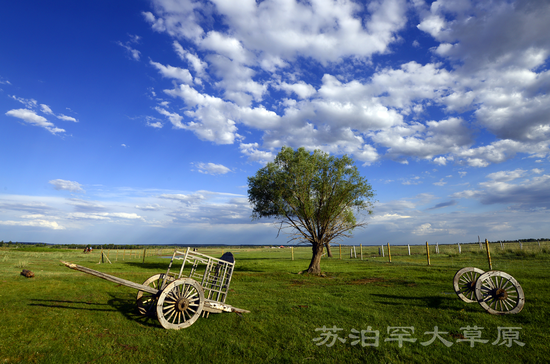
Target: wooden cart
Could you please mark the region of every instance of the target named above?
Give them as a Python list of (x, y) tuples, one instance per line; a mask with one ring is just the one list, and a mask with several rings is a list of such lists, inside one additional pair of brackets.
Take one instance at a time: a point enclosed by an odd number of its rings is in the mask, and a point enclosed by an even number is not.
[[(251, 312), (234, 307), (225, 303), (231, 280), (235, 263), (232, 253), (225, 253), (220, 259), (187, 249), (184, 253), (175, 249), (166, 273), (153, 275), (142, 284), (136, 283), (68, 262), (63, 262), (67, 267), (111, 281), (138, 290), (137, 299), (137, 304), (140, 314), (152, 317), (156, 316), (163, 327), (167, 329), (181, 329), (192, 325), (200, 316), (207, 317), (211, 313), (231, 312), (246, 313)], [(182, 259), (182, 264), (177, 275), (171, 272), (173, 262)]]
[(460, 299), (467, 303), (477, 302), (489, 313), (498, 315), (507, 314), (515, 314), (520, 312), (524, 306), (525, 300), (523, 289), (517, 280), (507, 273), (501, 271), (493, 270), (486, 272), (478, 268), (472, 267), (467, 267), (459, 270), (455, 275), (453, 281), (454, 289)]

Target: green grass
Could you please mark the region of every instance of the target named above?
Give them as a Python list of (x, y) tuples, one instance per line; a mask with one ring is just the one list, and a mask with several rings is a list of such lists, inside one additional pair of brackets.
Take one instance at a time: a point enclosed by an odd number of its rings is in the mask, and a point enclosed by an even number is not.
[[(198, 319), (196, 323), (184, 330), (164, 330), (157, 321), (136, 316), (135, 290), (66, 268), (58, 261), (65, 260), (136, 282), (142, 282), (152, 275), (166, 270), (169, 260), (161, 258), (172, 251), (150, 250), (144, 264), (140, 251), (109, 252), (112, 264), (98, 264), (100, 251), (84, 255), (81, 251), (46, 248), (0, 249), (0, 363), (172, 363), (245, 362), (332, 363), (336, 362), (407, 363), (441, 362), (458, 363), (480, 362), (533, 363), (547, 362), (550, 295), (548, 288), (550, 255), (549, 245), (546, 241), (541, 247), (534, 243), (500, 249), (498, 244), (491, 244), (493, 269), (506, 271), (519, 281), (525, 291), (526, 303), (522, 312), (516, 315), (494, 316), (487, 313), (477, 303), (467, 304), (458, 299), (452, 288), (452, 279), (458, 269), (469, 266), (488, 270), (486, 253), (476, 244), (462, 245), (462, 254), (457, 254), (457, 246), (440, 246), (440, 255), (431, 247), (431, 266), (427, 266), (424, 246), (411, 246), (411, 257), (405, 247), (391, 247), (392, 263), (378, 255), (378, 247), (363, 247), (363, 260), (349, 258), (349, 247), (342, 247), (342, 260), (337, 246), (332, 247), (334, 258), (323, 258), (321, 265), (326, 277), (318, 277), (296, 274), (308, 266), (311, 252), (310, 248), (295, 248), (292, 262), (290, 249), (231, 249), (235, 254), (236, 266), (227, 303), (252, 311), (242, 316), (226, 313)], [(520, 327), (518, 340), (526, 346), (491, 345), (497, 337), (498, 327)], [(379, 330), (379, 347), (351, 345), (352, 330), (368, 330)], [(405, 342), (400, 349), (397, 342), (388, 342), (388, 327), (414, 327), (415, 343)], [(455, 342), (465, 334), (464, 326), (480, 326), (482, 338), (490, 341), (485, 344), (476, 343), (474, 349), (466, 342)], [(333, 346), (316, 345), (324, 327), (335, 327), (345, 343), (336, 340)], [(419, 343), (430, 339), (435, 326), (447, 333), (441, 336), (454, 344), (448, 348), (438, 341), (425, 347)], [(218, 257), (223, 253), (218, 247), (199, 251)], [(36, 277), (28, 279), (19, 274), (22, 269), (31, 269)]]

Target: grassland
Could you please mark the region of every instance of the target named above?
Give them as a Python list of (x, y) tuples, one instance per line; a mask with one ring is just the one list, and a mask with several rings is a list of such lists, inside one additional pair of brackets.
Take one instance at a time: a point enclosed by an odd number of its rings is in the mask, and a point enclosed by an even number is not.
[[(452, 288), (452, 279), (458, 269), (469, 266), (488, 270), (486, 253), (476, 245), (464, 245), (460, 255), (456, 246), (441, 246), (439, 255), (431, 246), (431, 266), (427, 265), (424, 246), (411, 246), (412, 255), (408, 255), (407, 247), (391, 247), (392, 261), (378, 255), (378, 247), (363, 247), (363, 258), (350, 259), (348, 247), (342, 247), (342, 259), (337, 245), (333, 249), (334, 258), (323, 258), (321, 265), (326, 277), (318, 277), (296, 274), (307, 267), (311, 253), (309, 248), (295, 248), (293, 261), (290, 249), (246, 248), (232, 249), (236, 259), (236, 268), (227, 302), (234, 306), (250, 310), (250, 314), (220, 314), (200, 319), (189, 328), (177, 331), (163, 329), (157, 321), (138, 316), (135, 307), (135, 290), (68, 269), (58, 261), (66, 260), (136, 282), (143, 282), (151, 275), (167, 270), (169, 250), (150, 249), (143, 263), (142, 251), (109, 251), (112, 264), (98, 264), (100, 251), (85, 255), (79, 250), (47, 248), (0, 248), (0, 363), (203, 363), (214, 362), (333, 363), (337, 362), (400, 363), (446, 362), (451, 363), (493, 362), (508, 363), (548, 363), (550, 290), (550, 243), (545, 242), (540, 246), (536, 243), (508, 245), (502, 250), (498, 244), (491, 244), (493, 268), (512, 274), (522, 284), (527, 302), (522, 312), (516, 315), (494, 316), (487, 313), (477, 303), (467, 304), (458, 299)], [(361, 336), (361, 330), (379, 331), (379, 346), (363, 346), (349, 335)], [(514, 327), (518, 340), (494, 346), (499, 327)], [(415, 342), (384, 341), (395, 337), (395, 327), (406, 327)], [(470, 336), (467, 327), (476, 327), (484, 343), (457, 342)], [(453, 346), (447, 347), (438, 339), (426, 346), (422, 345), (431, 339), (435, 326)], [(199, 250), (213, 256), (222, 256), (221, 247)], [(32, 270), (36, 277), (28, 279), (19, 274), (23, 268)], [(337, 339), (329, 329), (336, 328)], [(364, 343), (375, 343), (368, 338)]]

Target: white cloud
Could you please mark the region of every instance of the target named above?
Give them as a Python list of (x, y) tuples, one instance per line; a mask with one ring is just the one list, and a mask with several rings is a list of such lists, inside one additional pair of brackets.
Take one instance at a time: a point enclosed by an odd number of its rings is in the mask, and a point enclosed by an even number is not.
[(258, 162), (264, 165), (274, 160), (275, 156), (272, 152), (263, 151), (259, 150), (259, 143), (240, 143), (239, 148), (242, 153), (247, 156), (249, 160)]
[(232, 144), (238, 136), (235, 122), (229, 118), (235, 111), (234, 104), (226, 102), (219, 98), (199, 93), (188, 85), (182, 84), (178, 88), (171, 90), (164, 90), (165, 93), (173, 97), (181, 97), (192, 110), (186, 111), (186, 115), (199, 121), (199, 122), (192, 121), (186, 124), (181, 123), (182, 117), (177, 114), (156, 108), (159, 112), (169, 117), (170, 121), (178, 128), (180, 128), (193, 131), (200, 139), (214, 142), (217, 144)]
[(27, 109), (31, 109), (36, 108), (38, 104), (36, 100), (32, 99), (26, 99), (14, 96), (15, 95), (11, 95), (10, 97), (19, 102), (23, 104)]
[(47, 119), (41, 116), (36, 114), (34, 111), (26, 109), (14, 109), (7, 112), (6, 111), (6, 115), (15, 117), (20, 119), (32, 125), (38, 126), (44, 128), (53, 134), (65, 132), (65, 130), (60, 128), (55, 127), (55, 125), (47, 120)]
[(225, 174), (232, 171), (228, 168), (220, 164), (208, 163), (197, 163), (196, 166), (198, 169), (200, 173), (213, 175), (224, 174)]
[(64, 230), (65, 228), (54, 221), (50, 221), (41, 219), (35, 219), (37, 220), (25, 221), (15, 221), (11, 220), (5, 221), (0, 221), (0, 225), (12, 226), (33, 227), (38, 227), (50, 229), (55, 230)]
[(159, 198), (178, 201), (183, 203), (189, 206), (192, 205), (200, 203), (201, 201), (205, 199), (204, 195), (203, 195), (199, 193), (196, 193), (192, 194), (163, 194), (159, 196)]
[(40, 104), (40, 108), (43, 113), (48, 114), (54, 115), (53, 112), (49, 106), (44, 104)]
[(113, 218), (117, 219), (132, 220), (142, 220), (144, 218), (134, 213), (115, 213), (113, 212), (109, 213), (105, 212), (101, 213), (94, 213), (74, 212), (76, 213), (71, 213), (66, 216), (70, 219), (81, 220), (104, 220), (109, 221)]
[(159, 129), (163, 127), (163, 125), (161, 121), (157, 121), (155, 122), (151, 121), (147, 121), (147, 123), (146, 125), (154, 128), (158, 128)]
[(174, 79), (178, 80), (186, 84), (193, 84), (193, 78), (189, 71), (189, 70), (171, 66), (169, 65), (165, 66), (159, 63), (155, 62), (151, 60), (150, 64), (157, 68), (163, 77)]
[(493, 173), (487, 175), (487, 178), (500, 182), (506, 182), (514, 180), (524, 176), (527, 172), (525, 170), (517, 169), (513, 171), (501, 171)]
[(67, 121), (78, 122), (78, 120), (72, 117), (64, 115), (65, 114), (63, 114), (56, 115), (57, 118), (62, 120)]
[(288, 93), (294, 92), (299, 98), (304, 99), (309, 98), (317, 92), (314, 87), (302, 81), (298, 82), (299, 83), (290, 84), (283, 82), (275, 87), (282, 89)]
[(77, 182), (73, 181), (64, 180), (60, 179), (55, 179), (57, 180), (50, 180), (49, 183), (53, 185), (55, 190), (65, 190), (73, 192), (85, 192), (82, 188), (81, 184)]
[(119, 41), (115, 43), (127, 50), (128, 52), (131, 56), (131, 58), (137, 61), (141, 60), (140, 59), (141, 52), (131, 47), (127, 44), (122, 43), (122, 42)]

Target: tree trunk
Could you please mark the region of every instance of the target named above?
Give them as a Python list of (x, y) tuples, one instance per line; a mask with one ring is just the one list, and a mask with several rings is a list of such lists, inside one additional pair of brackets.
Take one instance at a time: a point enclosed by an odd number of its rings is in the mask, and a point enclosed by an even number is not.
[(312, 253), (313, 251), (312, 257), (307, 273), (318, 275), (322, 274), (321, 273), (320, 265), (321, 259), (323, 252), (323, 244), (312, 244)]
[(327, 251), (327, 255), (330, 259), (331, 258), (333, 257), (330, 246), (330, 243), (325, 243), (325, 244)]

